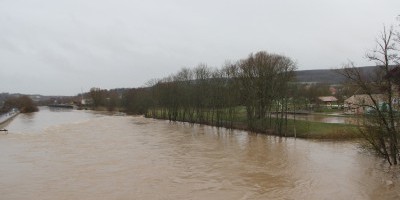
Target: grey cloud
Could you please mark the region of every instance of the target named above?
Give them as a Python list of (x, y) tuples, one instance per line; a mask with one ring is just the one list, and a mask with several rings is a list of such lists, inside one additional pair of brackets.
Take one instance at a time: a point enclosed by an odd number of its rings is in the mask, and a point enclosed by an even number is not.
[(137, 87), (143, 85), (147, 80), (163, 77), (175, 72), (182, 67), (192, 67), (201, 62), (218, 67), (228, 60), (235, 60), (245, 57), (250, 53), (261, 50), (284, 54), (298, 61), (299, 69), (326, 68), (335, 67), (350, 59), (361, 65), (370, 64), (363, 57), (366, 50), (374, 46), (374, 39), (384, 24), (392, 24), (399, 13), (400, 2), (395, 0), (351, 0), (327, 1), (315, 0), (293, 1), (289, 0), (273, 1), (252, 0), (246, 1), (211, 0), (197, 1), (172, 0), (168, 1), (155, 0), (141, 1), (117, 0), (113, 1), (99, 0), (34, 0), (30, 1), (2, 0), (0, 6), (0, 92), (13, 92), (74, 95), (82, 88), (87, 90), (94, 86), (104, 88), (127, 87)]

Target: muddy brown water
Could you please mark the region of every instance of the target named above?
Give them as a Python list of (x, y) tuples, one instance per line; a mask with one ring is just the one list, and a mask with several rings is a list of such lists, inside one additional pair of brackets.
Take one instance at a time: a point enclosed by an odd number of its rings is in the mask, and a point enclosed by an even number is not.
[(390, 167), (380, 159), (366, 153), (359, 148), (358, 142), (341, 142), (286, 139), (240, 131), (233, 131), (205, 126), (183, 124), (132, 116), (115, 116), (85, 111), (57, 111), (41, 108), (40, 112), (29, 115), (21, 114), (5, 127), (10, 130), (8, 134), (0, 134), (0, 199), (164, 199), (326, 199), (400, 199), (399, 174), (398, 167)]

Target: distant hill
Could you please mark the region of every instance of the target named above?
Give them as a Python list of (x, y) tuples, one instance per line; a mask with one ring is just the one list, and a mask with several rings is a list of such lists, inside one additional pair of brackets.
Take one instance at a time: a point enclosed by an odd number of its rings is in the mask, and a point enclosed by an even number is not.
[[(297, 82), (313, 82), (317, 83), (336, 84), (341, 84), (345, 82), (346, 80), (345, 78), (331, 69), (319, 69), (315, 70), (304, 70), (296, 71)], [(374, 72), (375, 66), (368, 66), (366, 67), (360, 67), (360, 69), (365, 72), (363, 73), (369, 74)]]

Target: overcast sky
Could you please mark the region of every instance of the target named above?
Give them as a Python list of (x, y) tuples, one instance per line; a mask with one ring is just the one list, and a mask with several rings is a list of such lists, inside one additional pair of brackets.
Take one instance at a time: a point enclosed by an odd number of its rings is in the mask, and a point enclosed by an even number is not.
[(105, 89), (142, 86), (151, 78), (161, 78), (176, 72), (183, 67), (194, 67), (200, 63), (205, 63), (213, 67), (221, 67), (226, 60), (234, 61), (247, 57), (249, 53), (262, 50), (273, 53), (284, 54), (297, 62), (299, 70), (312, 69), (328, 69), (340, 66), (350, 59), (358, 65), (372, 65), (364, 57), (366, 51), (374, 47), (376, 38), (384, 25), (396, 24), (396, 18), (400, 13), (400, 0), (235, 0), (203, 0), (199, 1), (179, 0), (14, 0), (0, 0), (0, 92), (52, 95), (75, 95), (92, 87), (99, 87)]

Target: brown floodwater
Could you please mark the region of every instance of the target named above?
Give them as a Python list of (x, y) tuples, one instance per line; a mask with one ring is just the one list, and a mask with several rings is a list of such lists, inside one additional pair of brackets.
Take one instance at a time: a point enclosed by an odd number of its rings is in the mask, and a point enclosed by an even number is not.
[(400, 175), (398, 167), (390, 167), (382, 160), (360, 149), (358, 142), (341, 142), (286, 139), (240, 131), (233, 131), (205, 126), (176, 123), (160, 120), (148, 119), (138, 116), (115, 116), (87, 111), (65, 110), (51, 110), (42, 107), (40, 112), (28, 115), (21, 114), (7, 124), (8, 134), (0, 133), (0, 199), (41, 199), (175, 199), (329, 199), (400, 199)]

